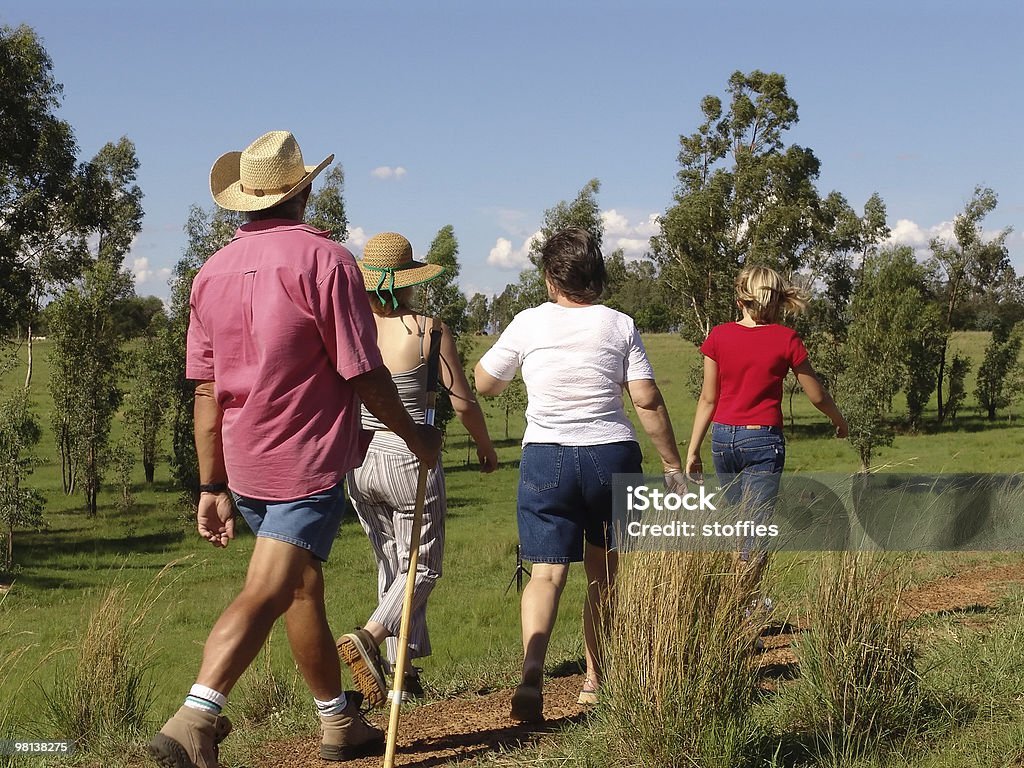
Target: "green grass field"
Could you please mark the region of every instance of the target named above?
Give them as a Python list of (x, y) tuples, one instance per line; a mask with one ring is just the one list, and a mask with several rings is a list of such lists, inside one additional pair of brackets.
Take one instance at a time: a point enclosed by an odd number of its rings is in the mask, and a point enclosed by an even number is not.
[[(147, 488), (137, 467), (134, 507), (122, 510), (113, 481), (102, 492), (99, 518), (86, 519), (82, 496), (64, 496), (49, 421), (47, 342), (37, 342), (32, 397), (45, 429), (38, 451), (43, 461), (29, 482), (47, 495), (46, 531), (16, 532), (14, 584), (0, 602), (0, 675), (0, 728), (24, 737), (57, 738), (46, 718), (46, 693), (76, 660), (76, 650), (88, 617), (110, 584), (128, 584), (132, 595), (140, 596), (167, 564), (177, 563), (162, 579), (170, 585), (147, 609), (145, 631), (156, 637), (151, 677), (155, 692), (150, 717), (155, 726), (178, 706), (197, 670), (203, 641), (217, 616), (238, 591), (253, 544), (253, 536), (244, 530), (226, 551), (215, 550), (195, 536), (192, 521), (169, 484), (166, 460), (158, 465), (156, 486)], [(431, 695), (444, 696), (515, 682), (520, 651), (516, 589), (506, 591), (515, 568), (515, 492), (523, 415), (512, 417), (508, 439), (504, 439), (504, 415), (492, 401), (484, 405), (499, 452), (500, 470), (486, 477), (467, 465), (466, 436), (454, 421), (445, 440), (449, 506), (445, 573), (429, 604), (434, 655), (423, 664)], [(1024, 458), (1024, 422), (1014, 413), (990, 424), (974, 408), (972, 371), (967, 404), (956, 423), (897, 436), (894, 446), (878, 451), (876, 463), (928, 472), (1018, 472)], [(374, 606), (376, 578), (371, 554), (359, 525), (350, 519), (343, 526), (326, 571), (329, 616), (336, 634), (362, 623)], [(787, 470), (853, 473), (860, 466), (849, 443), (832, 439), (828, 423), (798, 394), (794, 401), (791, 427), (787, 408)], [(686, 382), (698, 351), (676, 335), (654, 335), (645, 339), (684, 454), (695, 407)], [(582, 574), (571, 575), (548, 661), (555, 665), (582, 657), (578, 618), (582, 602)], [(779, 570), (781, 594), (795, 603), (806, 600), (806, 559), (791, 557)], [(961, 563), (1013, 560), (1008, 554), (925, 558), (917, 569), (921, 579), (941, 574)], [(270, 642), (273, 668), (285, 679), (295, 679), (282, 630), (275, 630)], [(1003, 744), (1001, 733), (1024, 733), (1024, 717), (1019, 711), (973, 739)], [(988, 334), (963, 332), (953, 338), (953, 349), (965, 352), (978, 366)], [(958, 754), (969, 751), (962, 762), (924, 762), (920, 765), (993, 764), (970, 761), (970, 739), (956, 742)], [(25, 375), (22, 363), (3, 375), (3, 388), (19, 386)], [(647, 471), (658, 472), (661, 464), (643, 436)], [(480, 355), (491, 340), (479, 338), (475, 354)], [(115, 440), (125, 427), (115, 422)]]

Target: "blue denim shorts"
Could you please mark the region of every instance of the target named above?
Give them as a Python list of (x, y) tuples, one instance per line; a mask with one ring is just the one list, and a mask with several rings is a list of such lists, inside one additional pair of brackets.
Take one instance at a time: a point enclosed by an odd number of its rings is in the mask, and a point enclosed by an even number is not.
[(627, 441), (601, 445), (577, 446), (533, 442), (524, 446), (520, 467), (517, 512), (518, 529), (523, 558), (535, 563), (563, 564), (582, 561), (584, 539), (592, 545), (608, 549), (614, 546), (611, 534), (612, 508), (612, 475), (622, 473), (641, 474), (642, 455), (637, 441)]
[(288, 501), (270, 501), (243, 497), (232, 493), (236, 506), (248, 525), (257, 536), (276, 539), (310, 551), (319, 561), (326, 561), (337, 536), (345, 507), (344, 500), (343, 483), (339, 483), (331, 489), (296, 500)]
[[(778, 496), (785, 459), (785, 443), (781, 428), (772, 426), (748, 427), (713, 423), (712, 428), (712, 459), (725, 501), (737, 511), (737, 518), (763, 523), (771, 517)], [(747, 559), (754, 541), (749, 539), (741, 546), (741, 559)]]

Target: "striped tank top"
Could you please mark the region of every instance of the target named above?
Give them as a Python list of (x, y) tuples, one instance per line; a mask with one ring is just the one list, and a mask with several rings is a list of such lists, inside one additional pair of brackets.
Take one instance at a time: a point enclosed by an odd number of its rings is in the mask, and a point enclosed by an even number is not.
[[(410, 370), (392, 374), (392, 379), (395, 384), (400, 400), (414, 422), (421, 424), (425, 422), (427, 393), (426, 394), (427, 372), (427, 365), (423, 353), (423, 340), (425, 333), (425, 318), (417, 319), (420, 354), (420, 364)], [(361, 417), (362, 427), (367, 430), (378, 431), (387, 431), (388, 427), (361, 404)]]

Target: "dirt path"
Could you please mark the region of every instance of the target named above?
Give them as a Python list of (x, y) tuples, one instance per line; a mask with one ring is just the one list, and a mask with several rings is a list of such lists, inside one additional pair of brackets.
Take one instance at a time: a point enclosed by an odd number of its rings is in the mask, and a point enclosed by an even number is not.
[[(584, 711), (576, 702), (583, 675), (546, 679), (544, 709), (546, 720), (542, 726), (521, 724), (509, 718), (510, 690), (502, 690), (465, 698), (450, 699), (410, 709), (402, 714), (395, 765), (422, 768), (446, 765), (457, 759), (466, 759), (503, 748), (512, 749), (528, 744), (582, 716)], [(329, 764), (319, 760), (319, 743), (311, 739), (269, 744), (255, 764), (254, 768), (295, 768)], [(345, 762), (346, 768), (380, 768), (383, 760), (380, 756)], [(378, 710), (368, 719), (386, 731), (388, 710)]]
[[(582, 682), (582, 674), (548, 679), (545, 683), (545, 722), (542, 726), (518, 724), (509, 717), (510, 690), (500, 690), (479, 695), (442, 701), (411, 709), (403, 713), (396, 765), (423, 768), (448, 765), (502, 749), (509, 750), (533, 743), (586, 714), (575, 700)], [(982, 611), (996, 604), (1006, 593), (1010, 585), (1024, 583), (1024, 563), (998, 566), (976, 566), (910, 590), (903, 597), (908, 618), (964, 611)], [(761, 656), (763, 678), (768, 688), (797, 674), (796, 660), (792, 647), (793, 637), (801, 631), (798, 626), (788, 624), (770, 627), (763, 638), (764, 648)], [(313, 738), (267, 744), (253, 764), (253, 768), (307, 768), (311, 765), (328, 766), (319, 757), (318, 744)], [(349, 768), (380, 768), (383, 758), (373, 757), (344, 763)], [(372, 722), (386, 730), (387, 710), (380, 710), (371, 717)]]

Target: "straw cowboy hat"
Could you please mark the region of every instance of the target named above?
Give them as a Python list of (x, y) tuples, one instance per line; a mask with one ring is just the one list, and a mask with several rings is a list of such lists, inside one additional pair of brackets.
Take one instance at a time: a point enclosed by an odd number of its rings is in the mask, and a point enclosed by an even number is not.
[(393, 293), (399, 289), (424, 283), (440, 275), (445, 270), (441, 265), (429, 264), (414, 260), (412, 247), (408, 240), (400, 234), (391, 231), (374, 235), (365, 245), (362, 260), (357, 262), (362, 273), (366, 291), (374, 291), (384, 306), (387, 302), (381, 291), (389, 291), (392, 295), (392, 307), (397, 308), (398, 302)]
[(300, 148), (293, 135), (286, 131), (271, 131), (259, 137), (243, 150), (225, 153), (213, 165), (210, 176), (210, 185), (213, 198), (218, 205), (229, 210), (247, 212), (265, 210), (289, 199), (305, 188), (334, 158), (333, 153), (316, 166), (304, 165)]

